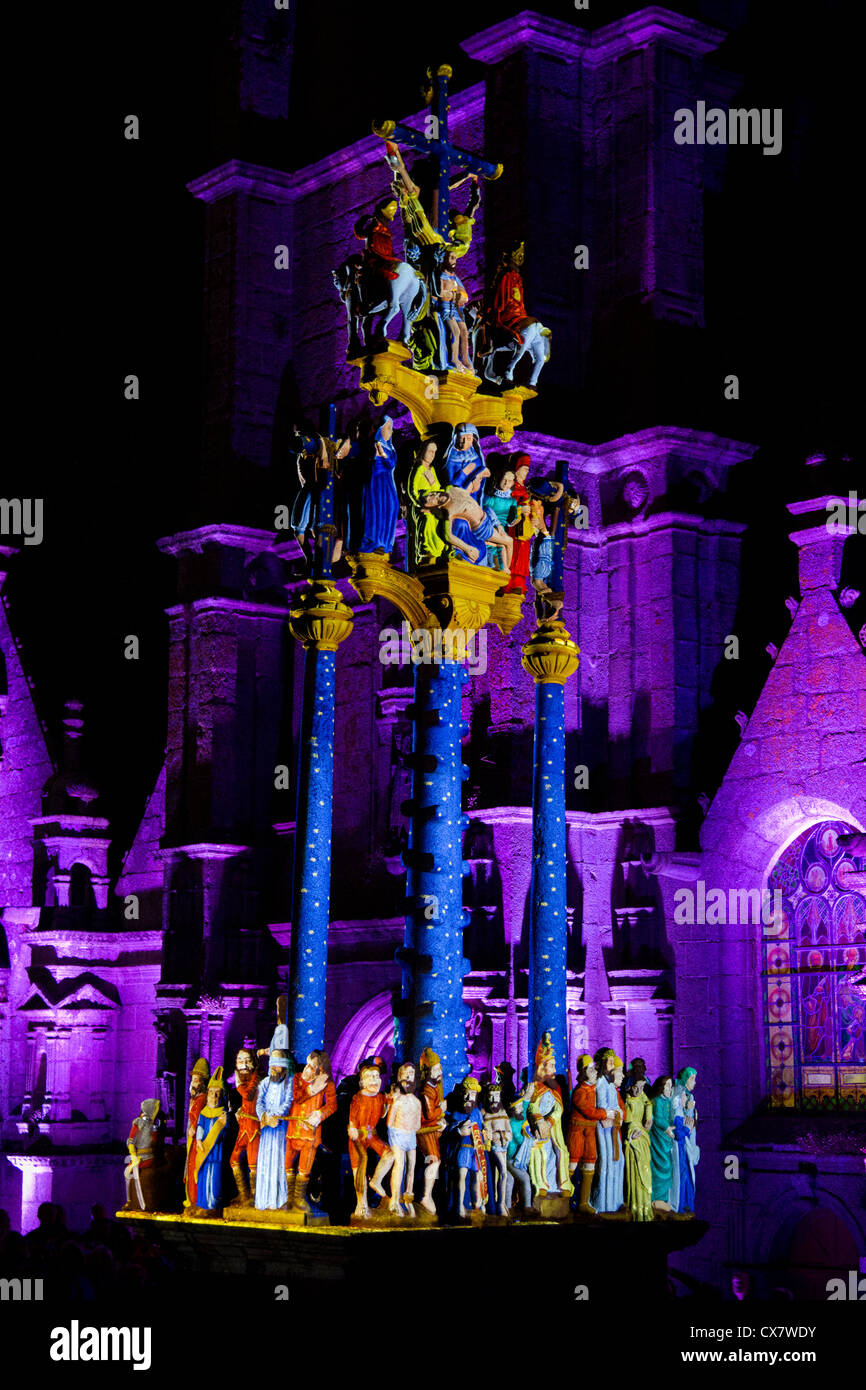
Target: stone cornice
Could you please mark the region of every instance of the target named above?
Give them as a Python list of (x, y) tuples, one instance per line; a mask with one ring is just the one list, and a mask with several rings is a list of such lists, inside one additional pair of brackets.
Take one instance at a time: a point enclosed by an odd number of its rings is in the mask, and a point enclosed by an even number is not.
[(255, 555), (273, 549), (275, 532), (226, 523), (214, 523), (160, 538), (156, 543), (158, 549), (163, 553), (176, 556), (186, 551), (201, 553), (206, 545), (217, 543), (228, 547), (238, 548)]
[(195, 198), (208, 203), (212, 203), (238, 192), (249, 194), (280, 202), (290, 202), (292, 177), (288, 172), (264, 166), (253, 165), (240, 160), (233, 160), (210, 170), (185, 185)]
[(288, 606), (284, 608), (277, 605), (268, 604), (227, 596), (208, 596), (173, 605), (165, 609), (166, 615), (170, 618), (182, 617), (191, 612), (197, 613), (222, 611), (255, 617), (272, 618), (283, 620), (289, 616)]
[(465, 40), (461, 46), (470, 58), (490, 66), (497, 64), (523, 48), (558, 57), (568, 62), (583, 61), (592, 66), (617, 59), (626, 53), (655, 41), (700, 58), (718, 48), (727, 36), (725, 31), (712, 27), (658, 6), (649, 6), (592, 32), (528, 10)]
[[(290, 176), (290, 189), (292, 200), (311, 192), (319, 191), (323, 186), (360, 173), (382, 161), (384, 145), (380, 137), (369, 135), (311, 165), (305, 166)], [(484, 85), (479, 83), (463, 91), (449, 95), (449, 116), (452, 123), (459, 118), (471, 117), (483, 111), (484, 97)], [(417, 113), (402, 119), (400, 123), (416, 129), (422, 129), (425, 113)]]

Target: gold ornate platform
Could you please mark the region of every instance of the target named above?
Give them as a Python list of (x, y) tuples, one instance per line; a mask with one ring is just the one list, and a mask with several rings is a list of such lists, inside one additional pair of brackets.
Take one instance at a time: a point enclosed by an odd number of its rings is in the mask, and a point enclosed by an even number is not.
[(435, 629), (451, 630), (460, 629), (466, 633), (477, 631), (490, 621), (506, 636), (519, 621), (524, 595), (518, 592), (508, 593), (503, 592), (508, 575), (504, 572), (455, 560), (425, 567), (415, 576), (393, 568), (384, 553), (362, 554), (348, 557), (352, 586), (366, 603), (377, 595), (391, 601), (414, 630)]
[(381, 407), (391, 396), (410, 410), (415, 427), (423, 437), (434, 422), (454, 425), (469, 420), (480, 429), (494, 429), (501, 442), (507, 443), (523, 422), (523, 408), (525, 401), (536, 398), (537, 392), (529, 387), (515, 387), (498, 395), (478, 393), (483, 381), (473, 374), (450, 370), (425, 373), (411, 368), (411, 351), (401, 343), (389, 341), (381, 351), (348, 360), (360, 371), (360, 384), (369, 394), (373, 405)]

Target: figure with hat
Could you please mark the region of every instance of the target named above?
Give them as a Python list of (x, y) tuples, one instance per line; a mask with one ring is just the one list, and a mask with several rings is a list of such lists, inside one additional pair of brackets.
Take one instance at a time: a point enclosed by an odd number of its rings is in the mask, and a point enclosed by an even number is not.
[(560, 1089), (556, 1079), (556, 1063), (550, 1032), (545, 1032), (535, 1052), (535, 1075), (527, 1090), (527, 1122), (536, 1139), (529, 1160), (529, 1175), (537, 1198), (561, 1192), (569, 1196), (574, 1189), (569, 1177), (568, 1152), (562, 1132), (561, 1121), (564, 1108)]
[(472, 1075), (465, 1077), (460, 1089), (461, 1110), (451, 1113), (450, 1128), (454, 1150), (453, 1165), (457, 1172), (457, 1215), (461, 1220), (468, 1215), (466, 1203), (466, 1192), (468, 1173), (474, 1173), (474, 1205), (476, 1210), (484, 1212), (488, 1198), (486, 1155), (483, 1139), (484, 1116), (479, 1104), (481, 1083)]
[(320, 1049), (315, 1049), (308, 1054), (303, 1070), (293, 1078), (293, 1094), (286, 1143), (286, 1167), (288, 1190), (289, 1208), (313, 1214), (313, 1210), (305, 1197), (316, 1151), (321, 1142), (321, 1124), (336, 1111), (337, 1101), (329, 1055)]
[(414, 1217), (414, 1185), (417, 1139), (422, 1120), (421, 1104), (416, 1094), (416, 1070), (413, 1062), (405, 1062), (398, 1067), (395, 1082), (387, 1098), (386, 1122), (389, 1148), (378, 1164), (371, 1183), (371, 1188), (384, 1198), (385, 1194), (381, 1186), (384, 1176), (393, 1168), (391, 1175), (389, 1210), (393, 1215), (404, 1216), (404, 1208)]
[(256, 1109), (258, 1088), (260, 1079), (255, 1053), (245, 1046), (237, 1051), (235, 1065), (235, 1087), (241, 1098), (241, 1105), (236, 1114), (238, 1131), (230, 1159), (230, 1164), (237, 1188), (239, 1204), (248, 1206), (253, 1204), (255, 1196), (257, 1161), (260, 1138), (260, 1124)]
[(187, 1142), (185, 1173), (185, 1190), (184, 1207), (192, 1209), (197, 1205), (196, 1176), (195, 1171), (196, 1144), (195, 1139), (199, 1116), (207, 1100), (207, 1086), (210, 1070), (207, 1060), (201, 1056), (193, 1066), (190, 1076), (188, 1113), (186, 1138)]
[[(525, 256), (525, 243), (519, 240), (510, 244), (503, 253), (493, 279), (485, 310), (485, 325), (487, 342), (485, 376), (497, 384), (510, 383), (515, 366), (529, 352), (534, 365), (528, 385), (535, 388), (542, 367), (549, 358), (551, 333), (538, 320), (526, 313), (522, 272)], [(495, 366), (496, 357), (503, 351), (509, 352), (504, 366), (498, 373)]]
[[(142, 1102), (139, 1116), (133, 1121), (127, 1141), (128, 1159), (124, 1169), (124, 1176), (126, 1188), (126, 1210), (134, 1206), (132, 1194), (134, 1188), (138, 1205), (141, 1210), (152, 1210), (154, 1194), (149, 1182), (162, 1157), (163, 1147), (163, 1122), (159, 1117), (160, 1103), (158, 1099), (147, 1099)], [(145, 1175), (145, 1192), (141, 1179)]]
[(625, 1158), (625, 1190), (632, 1221), (653, 1221), (652, 1194), (652, 1170), (650, 1133), (653, 1123), (652, 1103), (645, 1092), (646, 1070), (644, 1060), (638, 1058), (633, 1061), (622, 1087), (625, 1109), (623, 1131)]
[(420, 1205), (433, 1215), (437, 1212), (432, 1197), (433, 1188), (441, 1168), (440, 1137), (446, 1127), (443, 1092), (441, 1060), (431, 1047), (427, 1047), (422, 1051), (419, 1064), (419, 1075), (421, 1083), (420, 1100), (422, 1115), (422, 1123), (418, 1133), (417, 1146), (423, 1156), (424, 1166), (424, 1192)]
[(384, 1117), (386, 1106), (386, 1098), (381, 1089), (383, 1062), (380, 1057), (369, 1057), (361, 1062), (359, 1068), (359, 1089), (350, 1102), (348, 1125), (348, 1149), (356, 1199), (354, 1216), (364, 1218), (370, 1215), (367, 1199), (367, 1175), (368, 1155), (371, 1150), (381, 1158), (390, 1152), (377, 1132), (377, 1127)]
[(613, 1121), (616, 1115), (613, 1108), (601, 1108), (596, 1101), (597, 1068), (593, 1057), (585, 1053), (577, 1058), (578, 1083), (573, 1091), (568, 1135), (569, 1162), (571, 1175), (580, 1167), (580, 1187), (577, 1209), (588, 1216), (596, 1213), (590, 1202), (590, 1195), (597, 1159), (596, 1128), (600, 1121)]
[(288, 1031), (286, 1025), (278, 1023), (269, 1051), (269, 1074), (258, 1085), (256, 1097), (256, 1114), (260, 1127), (260, 1134), (254, 1199), (258, 1210), (282, 1210), (288, 1205), (288, 1189), (286, 1171), (286, 1140), (289, 1114), (292, 1106), (295, 1065), (288, 1048)]
[(197, 1210), (208, 1212), (222, 1207), (222, 1168), (223, 1146), (228, 1115), (225, 1102), (224, 1073), (220, 1065), (209, 1079), (207, 1090), (207, 1102), (201, 1109), (196, 1130), (195, 1163), (195, 1173), (197, 1189)]
[(598, 1077), (596, 1084), (596, 1104), (599, 1109), (614, 1111), (613, 1117), (597, 1121), (597, 1160), (590, 1200), (597, 1213), (610, 1215), (618, 1212), (623, 1204), (624, 1180), (624, 1157), (621, 1140), (622, 1109), (615, 1075), (622, 1075), (622, 1061), (610, 1047), (598, 1049), (595, 1058)]

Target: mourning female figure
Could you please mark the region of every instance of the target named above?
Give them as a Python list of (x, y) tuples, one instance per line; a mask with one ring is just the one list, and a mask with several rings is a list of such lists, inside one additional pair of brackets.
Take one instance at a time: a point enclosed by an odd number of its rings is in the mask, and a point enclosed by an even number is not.
[(633, 1063), (624, 1081), (622, 1092), (625, 1104), (625, 1116), (623, 1130), (625, 1157), (625, 1190), (629, 1210), (633, 1221), (649, 1221), (653, 1219), (652, 1202), (651, 1133), (653, 1122), (653, 1113), (650, 1099), (645, 1093), (646, 1076), (642, 1068)]
[(394, 476), (398, 456), (393, 440), (393, 419), (386, 414), (375, 435), (370, 475), (363, 494), (363, 533), (359, 549), (361, 553), (385, 552), (388, 557), (393, 548), (399, 511), (399, 499)]
[(696, 1116), (696, 1107), (693, 1093), (697, 1075), (695, 1067), (685, 1066), (678, 1075), (674, 1086), (672, 1102), (673, 1124), (675, 1139), (675, 1166), (677, 1190), (672, 1198), (673, 1209), (681, 1213), (694, 1212), (695, 1200), (695, 1169), (700, 1157), (700, 1151), (695, 1138)]
[[(515, 475), (507, 459), (501, 459), (493, 466), (491, 480), (493, 486), (487, 492), (487, 505), (489, 510), (493, 512), (502, 528), (507, 530), (517, 518), (517, 505), (512, 495), (512, 490), (515, 483)], [(489, 560), (492, 566), (497, 569), (506, 569), (502, 548), (491, 548)]]
[(442, 488), (435, 469), (437, 448), (435, 440), (426, 440), (419, 445), (415, 457), (415, 463), (410, 476), (408, 489), (412, 512), (415, 564), (433, 563), (441, 557), (446, 548), (446, 542), (441, 532), (444, 528), (435, 513), (423, 509), (424, 498), (431, 493), (439, 493)]
[(653, 1127), (650, 1134), (652, 1191), (653, 1210), (667, 1212), (671, 1211), (671, 1195), (673, 1176), (674, 1133), (672, 1100), (673, 1078), (666, 1074), (657, 1079), (652, 1092)]

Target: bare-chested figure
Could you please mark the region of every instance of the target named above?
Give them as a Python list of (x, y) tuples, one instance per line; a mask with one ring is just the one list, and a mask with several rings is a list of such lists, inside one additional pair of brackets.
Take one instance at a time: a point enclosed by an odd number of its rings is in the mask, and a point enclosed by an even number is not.
[(485, 1088), (482, 1105), (484, 1121), (483, 1132), (484, 1144), (490, 1155), (493, 1196), (500, 1214), (508, 1215), (505, 1199), (508, 1175), (507, 1168), (507, 1149), (512, 1136), (509, 1117), (501, 1101), (501, 1084), (498, 1077)]
[(428, 492), (423, 498), (422, 509), (432, 511), (446, 519), (448, 524), (448, 537), (450, 544), (475, 564), (487, 564), (487, 541), (501, 547), (504, 553), (505, 570), (510, 570), (513, 540), (502, 527), (493, 512), (482, 507), (467, 489), (452, 485), (445, 490)]
[(410, 1216), (414, 1218), (414, 1185), (417, 1133), (423, 1123), (421, 1104), (415, 1093), (416, 1084), (414, 1063), (405, 1063), (398, 1068), (396, 1083), (389, 1095), (385, 1118), (387, 1127), (389, 1150), (381, 1159), (370, 1183), (371, 1189), (383, 1197), (382, 1180), (392, 1167), (391, 1184), (390, 1213), (400, 1216), (404, 1215), (404, 1205)]

